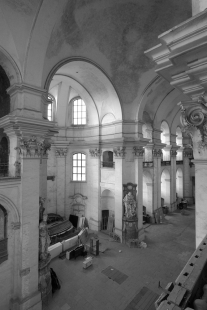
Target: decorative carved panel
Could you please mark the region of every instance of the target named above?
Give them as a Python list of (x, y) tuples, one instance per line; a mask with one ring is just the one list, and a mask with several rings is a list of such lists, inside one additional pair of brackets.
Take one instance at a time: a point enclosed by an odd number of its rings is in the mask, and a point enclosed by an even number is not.
[(86, 201), (87, 197), (79, 193), (74, 195), (69, 197), (69, 198), (73, 200), (70, 204), (71, 208), (71, 213), (80, 217), (83, 216), (85, 217), (85, 213)]

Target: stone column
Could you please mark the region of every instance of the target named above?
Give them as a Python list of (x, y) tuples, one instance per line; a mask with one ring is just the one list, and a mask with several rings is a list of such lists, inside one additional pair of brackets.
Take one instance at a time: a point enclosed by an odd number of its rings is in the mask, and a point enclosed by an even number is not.
[(160, 149), (154, 149), (153, 152), (153, 162), (154, 166), (153, 175), (153, 212), (159, 208), (161, 207), (161, 162), (162, 150)]
[(67, 147), (56, 147), (55, 153), (56, 157), (56, 184), (57, 196), (56, 194), (57, 199), (56, 206), (57, 214), (64, 216), (66, 215), (66, 161), (67, 151), (68, 151)]
[(40, 162), (40, 176), (39, 189), (39, 193), (40, 197), (45, 198), (44, 209), (45, 207), (45, 213), (47, 213), (47, 160), (48, 158), (46, 154), (42, 156), (41, 155)]
[(143, 159), (144, 149), (141, 147), (134, 147), (135, 167), (135, 182), (137, 185), (137, 206), (138, 226), (138, 237), (139, 241), (142, 241), (144, 239), (143, 220)]
[(123, 163), (125, 159), (125, 153), (126, 155), (125, 149), (127, 148), (123, 147), (118, 147), (113, 150), (114, 154), (115, 166), (115, 233), (120, 237), (121, 243), (122, 241), (122, 227), (123, 207)]
[(38, 230), (39, 222), (39, 174), (40, 158), (46, 151), (46, 142), (34, 136), (30, 137), (23, 137), (21, 136), (19, 140), (19, 146), (16, 148), (19, 153), (21, 162), (21, 186), (20, 190), (21, 212), (21, 226), (20, 228), (21, 242), (19, 242), (19, 249), (20, 257), (18, 269), (19, 269), (18, 288), (17, 296), (14, 297), (11, 302), (11, 309), (16, 309), (18, 304), (19, 309), (27, 309), (31, 308), (36, 309), (42, 309), (41, 297), (38, 288), (38, 267), (39, 263), (38, 259), (39, 247), (39, 228)]
[(90, 213), (89, 226), (92, 230), (99, 231), (101, 228), (101, 190), (100, 183), (101, 177), (100, 179), (101, 155), (102, 153), (101, 149), (97, 148), (93, 149), (92, 148), (89, 150), (91, 162), (90, 160), (91, 166), (91, 168), (89, 163), (89, 168), (90, 178), (88, 178), (88, 182), (90, 185), (90, 201), (91, 199)]
[(183, 197), (189, 202), (187, 203), (193, 204), (194, 202), (193, 196), (192, 181), (190, 173), (190, 167), (189, 162), (190, 164), (190, 158), (192, 158), (192, 150), (188, 149), (185, 149), (183, 153)]
[(171, 211), (172, 211), (176, 210), (177, 206), (176, 195), (176, 157), (177, 153), (176, 150), (172, 149), (171, 148), (170, 155), (171, 153), (171, 158), (170, 175), (170, 206)]
[(195, 165), (195, 194), (196, 216), (196, 247), (198, 247), (200, 243), (206, 235), (207, 233), (207, 226), (206, 222), (207, 216), (207, 210), (206, 206), (207, 200), (207, 160), (193, 160), (193, 161)]
[(148, 183), (145, 185), (147, 185), (148, 201), (148, 205), (147, 212), (151, 217), (153, 213), (153, 183)]

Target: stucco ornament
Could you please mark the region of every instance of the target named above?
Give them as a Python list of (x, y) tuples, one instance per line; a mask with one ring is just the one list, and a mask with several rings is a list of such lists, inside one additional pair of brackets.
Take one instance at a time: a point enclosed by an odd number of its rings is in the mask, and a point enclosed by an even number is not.
[(68, 149), (66, 148), (58, 148), (57, 150), (56, 148), (55, 154), (56, 156), (61, 157), (65, 157), (67, 155)]
[(47, 154), (47, 152), (50, 148), (51, 144), (46, 140), (38, 138), (34, 136), (28, 138), (21, 136), (19, 138), (19, 146), (15, 147), (15, 150), (19, 151), (19, 154), (28, 157), (35, 156), (40, 157)]
[(153, 151), (152, 152), (154, 157), (161, 157), (162, 155), (162, 150), (160, 149), (153, 149)]
[(48, 248), (50, 244), (50, 238), (48, 233), (47, 224), (47, 215), (45, 214), (43, 214), (43, 219), (41, 223), (40, 221), (39, 228), (39, 258), (40, 262), (44, 262), (50, 259), (50, 255), (48, 249)]
[(121, 158), (125, 156), (126, 152), (125, 151), (126, 147), (117, 147), (116, 149), (115, 147), (113, 151), (116, 157), (120, 157)]
[(102, 152), (101, 149), (100, 149), (94, 148), (96, 149), (89, 149), (89, 152), (92, 157), (100, 157)]
[[(185, 103), (179, 103), (179, 104), (181, 108), (181, 116), (180, 118), (182, 126), (182, 130), (188, 134), (191, 138), (195, 146), (195, 142), (197, 143), (197, 147), (199, 152), (203, 149), (207, 149), (207, 94), (202, 94), (204, 95), (200, 96), (197, 102)], [(200, 139), (199, 141), (195, 141), (194, 137), (197, 130), (199, 130), (200, 134)]]
[(134, 152), (133, 150), (133, 152), (135, 156), (142, 157), (144, 153), (144, 149), (141, 147), (133, 147)]
[(131, 219), (136, 217), (137, 216), (136, 211), (136, 203), (133, 196), (131, 192), (127, 193), (123, 200), (125, 208), (125, 214), (124, 214), (127, 219)]

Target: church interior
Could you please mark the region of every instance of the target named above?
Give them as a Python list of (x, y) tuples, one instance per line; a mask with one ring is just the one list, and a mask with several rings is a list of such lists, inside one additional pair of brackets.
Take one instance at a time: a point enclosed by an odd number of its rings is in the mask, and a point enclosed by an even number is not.
[[(94, 309), (128, 309), (152, 310), (207, 309), (206, 284), (207, 236), (207, 92), (207, 0), (35, 0), (2, 0), (0, 7), (0, 310), (52, 310), (52, 266), (57, 273), (63, 264), (60, 258), (74, 265), (84, 259), (85, 271), (92, 270), (90, 256), (98, 257), (103, 249), (103, 236), (113, 241), (114, 248), (127, 253), (124, 259), (129, 260), (129, 255), (135, 265), (140, 251), (144, 251), (150, 232), (162, 253), (161, 239), (169, 232), (164, 224), (169, 218), (173, 226), (190, 230), (189, 253), (176, 270), (172, 269), (171, 284), (163, 288), (157, 303), (150, 308), (126, 304), (128, 299), (121, 304), (94, 305)], [(56, 310), (85, 309), (78, 305), (66, 306)], [(128, 295), (133, 300), (136, 292), (132, 290)], [(175, 220), (178, 213), (183, 216), (183, 220)], [(160, 253), (151, 251), (151, 258)], [(151, 268), (147, 257), (141, 256)], [(193, 225), (191, 219), (195, 206)]]

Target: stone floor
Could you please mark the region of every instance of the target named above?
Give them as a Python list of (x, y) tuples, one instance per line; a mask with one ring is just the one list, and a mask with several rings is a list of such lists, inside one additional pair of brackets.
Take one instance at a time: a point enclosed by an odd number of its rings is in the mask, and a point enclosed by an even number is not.
[[(190, 206), (182, 215), (180, 210), (165, 216), (165, 223), (157, 225), (147, 225), (145, 229), (145, 241), (147, 244), (147, 248), (128, 248), (126, 245), (118, 243), (108, 236), (99, 231), (98, 235), (101, 246), (107, 250), (98, 256), (93, 258), (93, 264), (87, 269), (83, 269), (83, 257), (79, 257), (75, 260), (71, 260), (55, 258), (50, 264), (58, 276), (61, 284), (61, 289), (55, 292), (48, 306), (44, 307), (45, 310), (81, 310), (85, 309), (96, 310), (117, 310), (132, 309), (129, 305), (143, 288), (146, 287), (154, 293), (160, 294), (162, 289), (158, 288), (159, 280), (162, 287), (175, 280), (195, 249), (195, 213), (194, 206)], [(110, 266), (127, 276), (121, 284), (111, 279), (101, 271)]]

